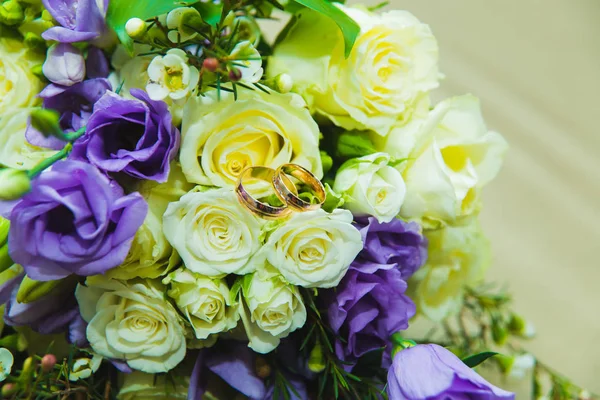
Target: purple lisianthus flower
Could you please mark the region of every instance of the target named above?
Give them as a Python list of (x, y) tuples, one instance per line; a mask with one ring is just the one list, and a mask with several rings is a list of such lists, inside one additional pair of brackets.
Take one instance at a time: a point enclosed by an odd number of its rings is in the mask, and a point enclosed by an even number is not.
[(329, 292), (327, 303), (329, 324), (335, 333), (342, 337), (344, 341), (338, 339), (335, 344), (336, 355), (348, 364), (346, 368), (351, 370), (355, 362), (362, 356), (374, 350), (385, 348), (382, 364), (383, 368), (389, 366), (391, 346), (390, 338), (393, 333), (407, 328), (409, 319), (415, 314), (416, 308), (413, 302), (405, 293), (407, 286), (406, 279), (425, 262), (426, 252), (426, 240), (421, 236), (417, 223), (407, 223), (397, 220), (387, 223), (379, 223), (374, 217), (357, 222), (365, 245), (336, 289)]
[(210, 378), (209, 374), (214, 373), (234, 388), (245, 395), (250, 399), (255, 400), (261, 400), (265, 399), (266, 388), (264, 382), (256, 375), (255, 368), (255, 354), (250, 350), (246, 344), (234, 341), (224, 341), (219, 343), (214, 347), (200, 350), (197, 357), (191, 376), (188, 394), (188, 400), (201, 400), (207, 388), (208, 382)]
[(111, 92), (107, 92), (94, 106), (94, 111), (87, 124), (86, 135), (75, 142), (72, 157), (87, 160), (102, 170), (112, 172), (123, 172), (136, 178), (164, 182), (168, 179), (170, 161), (174, 159), (178, 150), (180, 141), (180, 132), (173, 126), (171, 115), (165, 102), (151, 100), (143, 90), (133, 89), (130, 93), (137, 99), (125, 99)]
[(74, 290), (65, 290), (61, 291), (55, 290), (39, 299), (35, 301), (27, 303), (21, 303), (17, 302), (16, 297), (18, 290), (18, 285), (13, 291), (12, 295), (6, 306), (4, 317), (5, 323), (10, 326), (27, 326), (39, 333), (44, 334), (53, 334), (68, 331), (71, 323), (75, 322), (79, 315), (79, 311), (74, 294)]
[(451, 352), (440, 346), (433, 344), (420, 345), (402, 350), (395, 355), (392, 365), (388, 372), (388, 380), (387, 391), (389, 399), (400, 400), (426, 400), (465, 399), (480, 400), (515, 399), (514, 394), (495, 387), (476, 373)]
[[(60, 122), (61, 128), (66, 132), (74, 132), (85, 126), (95, 104), (107, 91), (111, 90), (111, 85), (107, 79), (99, 78), (87, 80), (70, 86), (62, 86), (54, 84), (48, 85), (39, 95), (43, 100), (43, 104), (44, 108), (54, 109), (61, 115)], [(32, 144), (36, 146), (55, 149), (62, 149), (66, 143), (55, 137), (46, 137), (31, 126), (28, 126), (25, 135), (27, 140)]]
[(148, 206), (139, 193), (133, 193), (125, 196), (120, 186), (110, 180), (94, 166), (80, 161), (67, 160), (58, 162), (33, 181), (31, 191), (14, 206), (10, 214), (11, 225), (9, 233), (9, 253), (14, 262), (23, 266), (27, 275), (32, 279), (42, 281), (61, 279), (71, 274), (87, 276), (102, 273), (121, 264), (127, 255), (134, 236), (144, 220)]
[(44, 6), (52, 16), (61, 26), (52, 27), (43, 33), (42, 37), (47, 40), (52, 40), (64, 43), (69, 43), (87, 41), (98, 38), (107, 32), (107, 27), (105, 22), (105, 18), (108, 7), (108, 0), (101, 2), (94, 0), (41, 0)]

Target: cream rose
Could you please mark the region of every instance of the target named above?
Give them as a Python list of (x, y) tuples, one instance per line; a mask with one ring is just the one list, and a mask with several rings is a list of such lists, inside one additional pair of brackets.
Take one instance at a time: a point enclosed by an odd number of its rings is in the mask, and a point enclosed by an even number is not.
[(202, 191), (200, 187), (183, 196), (179, 201), (169, 204), (163, 218), (165, 236), (178, 252), (184, 262), (186, 268), (200, 274), (213, 277), (229, 274), (244, 274), (252, 271), (252, 266), (249, 262), (250, 258), (257, 252), (260, 247), (261, 226), (262, 222), (240, 203), (232, 189), (225, 188)]
[(196, 338), (203, 340), (214, 334), (225, 332), (235, 327), (239, 318), (238, 310), (231, 301), (229, 288), (223, 279), (214, 279), (194, 273), (182, 267), (170, 274), (163, 280), (163, 284), (171, 286), (167, 293), (170, 298), (174, 300), (178, 308), (185, 316), (194, 331)]
[(4, 119), (6, 114), (19, 108), (28, 107), (36, 105), (40, 102), (36, 97), (43, 87), (42, 81), (34, 75), (31, 71), (34, 66), (42, 65), (44, 61), (44, 56), (28, 49), (21, 41), (9, 38), (0, 38), (0, 54), (2, 55), (0, 59), (0, 119)]
[(26, 140), (25, 133), (29, 116), (33, 108), (15, 108), (0, 113), (0, 165), (21, 170), (28, 170), (32, 168), (42, 160), (55, 154), (57, 151), (42, 148), (32, 145)]
[(194, 187), (185, 180), (179, 164), (172, 162), (168, 182), (159, 184), (152, 181), (145, 181), (136, 189), (146, 200), (149, 206), (148, 212), (143, 224), (139, 229), (135, 236), (126, 259), (122, 265), (106, 272), (106, 276), (116, 279), (132, 279), (136, 277), (147, 278), (157, 278), (166, 274), (181, 263), (181, 259), (168, 241), (163, 232), (163, 215), (171, 202), (177, 201)]
[(82, 317), (88, 324), (86, 332), (87, 338), (94, 352), (107, 358), (124, 360), (131, 368), (150, 373), (168, 372), (183, 360), (186, 350), (185, 329), (181, 318), (174, 307), (164, 300), (164, 288), (153, 281), (138, 279), (126, 282), (114, 280), (99, 275), (87, 278), (86, 286), (77, 285), (76, 296)]
[(378, 14), (363, 9), (337, 5), (360, 26), (360, 33), (348, 58), (344, 57), (344, 40), (338, 27), (328, 18), (308, 9), (301, 11), (277, 43), (268, 64), (267, 77), (271, 78), (285, 72), (293, 78), (295, 91), (303, 95), (314, 112), (324, 115), (337, 125), (347, 129), (371, 130), (382, 136), (387, 135), (396, 122), (427, 92), (437, 87), (440, 76), (438, 69), (438, 45), (430, 29), (407, 11), (394, 10)]
[(402, 177), (399, 171), (389, 165), (390, 157), (387, 153), (376, 153), (347, 161), (341, 166), (336, 175), (333, 188), (334, 191), (344, 195), (344, 208), (348, 209), (356, 216), (372, 215), (376, 217), (379, 222), (389, 222), (398, 215), (405, 196), (406, 188)]
[(187, 399), (187, 395), (189, 384), (189, 377), (175, 376), (175, 383), (166, 376), (161, 374), (157, 376), (137, 371), (128, 374), (124, 374), (124, 381), (117, 395), (117, 400), (162, 400)]
[[(478, 99), (468, 95), (449, 99), (438, 104), (416, 131), (416, 144), (405, 165), (400, 165), (407, 188), (406, 197), (400, 213), (403, 218), (422, 220), (425, 225), (435, 227), (447, 223), (453, 224), (473, 214), (477, 207), (481, 188), (496, 176), (502, 164), (503, 157), (508, 147), (506, 142), (500, 134), (488, 130), (483, 120)], [(388, 151), (395, 157), (393, 148)]]
[(466, 287), (479, 283), (483, 278), (485, 272), (491, 261), (490, 244), (484, 236), (477, 221), (473, 221), (470, 225), (458, 227), (448, 227), (432, 231), (424, 231), (429, 242), (427, 263), (412, 276), (409, 286), (415, 292), (411, 298), (416, 302), (417, 312), (434, 321), (441, 321), (449, 315), (458, 312), (462, 304), (464, 291)]
[(200, 184), (222, 187), (233, 187), (240, 173), (248, 166), (260, 166), (277, 167), (285, 163), (294, 163), (304, 166), (320, 178), (323, 174), (319, 148), (319, 128), (310, 115), (301, 97), (295, 94), (265, 93), (261, 91), (238, 88), (238, 99), (234, 100), (233, 94), (221, 91), (221, 101), (218, 100), (216, 91), (208, 92), (205, 97), (190, 98), (185, 110), (182, 128), (182, 141), (180, 159), (184, 173), (189, 181)]
[(361, 236), (359, 232), (352, 224), (353, 217), (349, 211), (337, 209), (330, 214), (319, 208), (318, 210), (292, 214), (291, 218), (280, 225), (270, 233), (265, 244), (253, 261), (259, 266), (265, 259), (278, 270), (289, 283), (310, 288), (314, 287), (325, 288), (335, 287), (345, 274), (349, 266), (363, 247)]
[(267, 353), (275, 349), (279, 344), (281, 339), (286, 337), (292, 332), (302, 327), (306, 321), (306, 310), (297, 287), (289, 284), (271, 267), (267, 265), (256, 272), (243, 278), (242, 292), (244, 301), (240, 303), (240, 314), (249, 342), (249, 347), (259, 353)]

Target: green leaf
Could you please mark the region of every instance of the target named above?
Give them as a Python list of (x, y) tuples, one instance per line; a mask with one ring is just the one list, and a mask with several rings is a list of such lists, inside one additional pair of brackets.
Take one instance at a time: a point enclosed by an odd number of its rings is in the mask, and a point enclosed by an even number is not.
[(128, 51), (132, 52), (133, 48), (133, 40), (129, 37), (125, 31), (125, 26), (128, 20), (132, 18), (138, 18), (145, 20), (167, 13), (176, 7), (188, 6), (199, 1), (197, 0), (111, 0), (109, 6), (106, 19), (108, 26), (115, 30), (121, 42)]
[(220, 22), (222, 11), (222, 4), (216, 4), (212, 2), (197, 2), (194, 6), (200, 13), (204, 21), (213, 27), (215, 27)]
[(477, 366), (489, 358), (494, 356), (498, 354), (497, 352), (484, 352), (469, 356), (462, 360), (464, 364), (466, 364), (468, 367), (473, 368)]
[(348, 57), (352, 49), (360, 30), (358, 24), (342, 11), (334, 5), (324, 0), (294, 0), (298, 3), (318, 12), (319, 13), (332, 19), (338, 26), (343, 34), (345, 46), (345, 57)]

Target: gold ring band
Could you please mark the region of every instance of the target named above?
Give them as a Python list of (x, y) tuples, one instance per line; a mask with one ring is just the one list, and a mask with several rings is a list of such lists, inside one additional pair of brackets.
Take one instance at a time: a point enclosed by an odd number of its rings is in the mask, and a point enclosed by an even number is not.
[[(275, 171), (272, 182), (276, 193), (280, 200), (296, 211), (307, 211), (317, 209), (325, 202), (326, 196), (326, 192), (322, 182), (309, 171), (303, 167), (295, 164), (283, 164)], [(310, 188), (313, 194), (317, 199), (319, 203), (312, 203), (301, 199), (297, 193), (297, 189), (286, 175), (292, 176)], [(292, 185), (292, 190), (288, 184)]]
[(239, 175), (235, 191), (241, 203), (247, 207), (250, 211), (259, 216), (266, 219), (279, 219), (288, 216), (292, 210), (285, 205), (281, 206), (273, 206), (267, 203), (262, 202), (256, 199), (251, 195), (247, 191), (243, 184), (244, 180), (251, 178), (257, 179), (272, 183), (276, 172), (272, 168), (260, 166), (252, 166), (247, 168)]

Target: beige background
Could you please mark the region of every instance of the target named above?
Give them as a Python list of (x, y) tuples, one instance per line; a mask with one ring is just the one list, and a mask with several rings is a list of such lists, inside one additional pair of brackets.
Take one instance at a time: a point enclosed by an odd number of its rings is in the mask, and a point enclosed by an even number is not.
[[(438, 97), (471, 92), (481, 98), (486, 119), (491, 128), (504, 134), (511, 146), (504, 168), (497, 180), (490, 185), (484, 195), (485, 206), (482, 219), (495, 251), (495, 263), (489, 274), (490, 279), (508, 283), (514, 294), (516, 308), (533, 322), (538, 332), (537, 338), (525, 346), (542, 360), (596, 393), (600, 392), (600, 280), (600, 76), (600, 0), (392, 0), (389, 8), (405, 8), (431, 26), (440, 44), (442, 70), (447, 75)], [(517, 398), (528, 399), (527, 385), (521, 389)]]
[[(485, 229), (493, 244), (496, 259), (488, 278), (508, 284), (515, 296), (515, 308), (535, 324), (539, 336), (525, 346), (543, 361), (595, 392), (600, 393), (600, 267), (600, 42), (600, 0), (392, 0), (387, 8), (406, 9), (431, 26), (440, 44), (442, 71), (447, 75), (436, 98), (471, 92), (480, 97), (489, 126), (505, 135), (511, 146), (504, 168), (497, 180), (490, 185), (484, 195), (485, 206), (482, 217)], [(501, 384), (517, 390), (518, 399), (529, 399), (529, 384), (509, 382)], [(368, 0), (369, 5), (377, 4), (381, 0)]]

